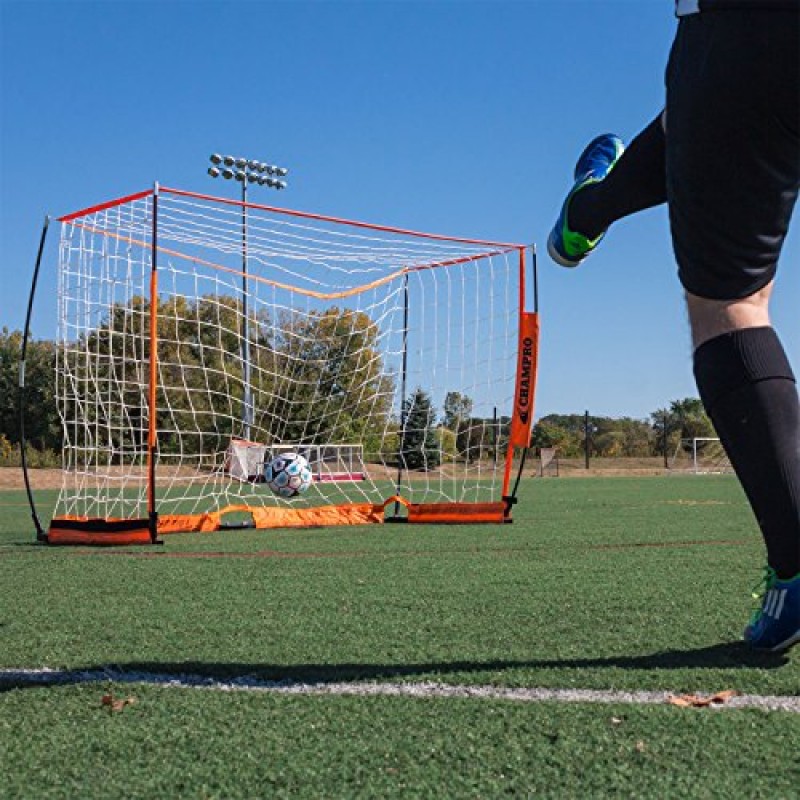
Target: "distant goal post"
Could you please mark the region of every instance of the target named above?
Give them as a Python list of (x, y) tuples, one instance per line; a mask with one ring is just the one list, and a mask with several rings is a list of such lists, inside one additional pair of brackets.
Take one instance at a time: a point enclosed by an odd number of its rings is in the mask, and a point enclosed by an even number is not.
[(295, 452), (304, 457), (308, 462), (315, 480), (321, 482), (363, 481), (368, 479), (367, 465), (365, 461), (363, 444), (319, 444), (289, 443), (265, 445), (240, 439), (232, 439), (228, 449), (223, 469), (226, 474), (237, 480), (259, 483), (263, 481), (265, 467), (271, 460), (284, 453)]
[[(52, 543), (144, 543), (168, 532), (221, 530), (228, 514), (245, 514), (257, 528), (384, 522), (396, 517), (409, 522), (509, 522), (516, 493), (515, 468), (531, 437), (538, 356), (539, 314), (526, 308), (526, 274), (536, 260), (528, 246), (430, 234), (225, 199), (159, 186), (62, 217), (58, 269), (57, 402), (64, 435), (62, 486), (46, 539)], [(309, 457), (316, 479), (307, 493), (290, 501), (275, 496), (258, 478), (266, 457), (291, 449)]]
[(670, 469), (674, 471), (681, 471), (696, 474), (733, 474), (733, 468), (729, 459), (719, 438), (715, 437), (691, 437), (679, 440), (670, 463)]

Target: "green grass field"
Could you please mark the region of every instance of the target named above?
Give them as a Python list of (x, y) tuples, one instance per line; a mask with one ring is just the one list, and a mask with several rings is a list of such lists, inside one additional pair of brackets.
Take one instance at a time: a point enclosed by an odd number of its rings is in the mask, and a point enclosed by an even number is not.
[[(800, 697), (800, 647), (788, 655), (756, 656), (738, 642), (764, 558), (762, 546), (740, 488), (730, 477), (552, 479), (524, 482), (513, 526), (401, 526), (290, 531), (232, 531), (167, 537), (163, 547), (102, 550), (37, 546), (23, 492), (0, 492), (0, 668), (74, 670), (55, 686), (29, 685), (0, 674), (0, 797), (40, 798), (431, 797), (800, 797), (800, 713), (749, 708), (684, 709), (661, 703), (524, 702), (493, 697), (367, 696), (245, 690), (262, 682), (364, 685), (431, 682), (455, 686), (678, 693), (734, 690), (749, 695)], [(137, 682), (134, 675), (191, 676), (206, 688)], [(100, 701), (108, 693), (136, 702), (114, 712)], [(110, 680), (81, 683), (79, 672), (112, 670)], [(54, 493), (38, 493), (43, 510), (54, 502)]]

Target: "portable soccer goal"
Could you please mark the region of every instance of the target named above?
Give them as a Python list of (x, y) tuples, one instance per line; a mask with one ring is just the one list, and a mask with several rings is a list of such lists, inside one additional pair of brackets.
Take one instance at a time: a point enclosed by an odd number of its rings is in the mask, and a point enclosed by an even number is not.
[(559, 467), (558, 448), (554, 447), (541, 447), (538, 451), (538, 462), (537, 469), (535, 474), (539, 477), (559, 477)]
[(680, 439), (670, 465), (670, 470), (689, 472), (696, 474), (733, 474), (733, 468), (719, 438), (715, 437), (695, 437)]
[[(169, 532), (391, 522), (509, 522), (532, 422), (538, 346), (538, 313), (526, 310), (526, 274), (536, 262), (527, 246), (421, 233), (219, 198), (158, 186), (62, 217), (58, 263), (57, 404), (63, 428), (63, 478), (55, 513), (43, 538), (52, 543), (145, 543)], [(291, 501), (277, 497), (263, 482), (264, 466), (287, 450), (306, 455), (315, 479), (307, 492)]]

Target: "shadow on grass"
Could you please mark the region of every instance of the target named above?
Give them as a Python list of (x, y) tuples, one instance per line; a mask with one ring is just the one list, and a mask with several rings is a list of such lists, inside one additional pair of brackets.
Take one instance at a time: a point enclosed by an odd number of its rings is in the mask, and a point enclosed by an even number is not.
[(308, 682), (332, 682), (425, 676), (444, 676), (461, 674), (492, 673), (520, 669), (596, 669), (613, 668), (627, 670), (719, 669), (724, 668), (743, 669), (776, 669), (788, 663), (787, 654), (756, 653), (741, 642), (730, 642), (693, 650), (676, 650), (644, 655), (589, 658), (436, 662), (416, 664), (332, 664), (326, 665), (304, 664), (279, 666), (269, 665), (186, 662), (175, 664), (128, 664), (125, 668), (134, 671), (178, 672), (225, 678), (255, 676), (268, 680), (290, 680)]
[(589, 658), (434, 662), (414, 664), (359, 664), (355, 663), (278, 665), (238, 663), (180, 662), (135, 662), (119, 664), (97, 664), (56, 673), (27, 674), (23, 677), (0, 674), (0, 692), (27, 686), (78, 683), (102, 679), (104, 672), (110, 682), (121, 676), (134, 680), (137, 675), (168, 679), (191, 676), (196, 679), (231, 681), (247, 679), (269, 682), (318, 684), (395, 679), (424, 678), (429, 680), (486, 673), (496, 678), (498, 672), (520, 669), (591, 669), (656, 670), (695, 669), (776, 669), (790, 663), (787, 654), (755, 653), (741, 642), (729, 642), (692, 650), (674, 650), (645, 655)]

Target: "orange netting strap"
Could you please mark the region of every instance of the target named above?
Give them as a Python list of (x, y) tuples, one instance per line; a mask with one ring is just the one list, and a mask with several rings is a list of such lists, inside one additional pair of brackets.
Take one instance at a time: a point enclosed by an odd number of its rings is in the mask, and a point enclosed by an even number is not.
[(194, 515), (163, 515), (158, 518), (158, 533), (197, 532), (210, 532), (220, 530), (225, 515), (236, 512), (249, 513), (252, 517), (254, 526), (258, 529), (293, 528), (379, 523), (383, 522), (383, 505), (367, 504), (345, 504), (309, 508), (255, 507), (244, 505), (231, 505), (215, 511)]

